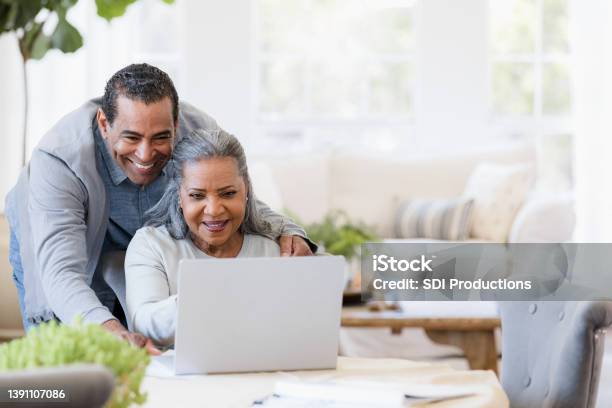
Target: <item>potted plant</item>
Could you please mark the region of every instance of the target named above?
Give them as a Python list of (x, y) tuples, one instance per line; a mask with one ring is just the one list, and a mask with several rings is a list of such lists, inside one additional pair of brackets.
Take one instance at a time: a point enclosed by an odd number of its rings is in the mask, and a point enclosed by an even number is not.
[(0, 372), (5, 371), (29, 369), (40, 367), (56, 367), (84, 363), (91, 363), (106, 366), (113, 374), (115, 378), (115, 386), (110, 399), (106, 406), (110, 408), (123, 408), (135, 404), (143, 404), (146, 400), (146, 395), (141, 392), (140, 387), (150, 358), (145, 350), (134, 346), (95, 324), (85, 324), (78, 321), (71, 325), (60, 324), (55, 321), (51, 321), (37, 326), (30, 330), (25, 337), (0, 345)]
[[(304, 228), (310, 239), (317, 243), (320, 247), (319, 251), (335, 255), (341, 255), (346, 258), (348, 266), (348, 283), (351, 290), (359, 290), (361, 281), (360, 268), (360, 248), (363, 243), (377, 240), (378, 238), (372, 228), (363, 223), (352, 220), (343, 210), (332, 210), (319, 222), (304, 225)], [(291, 218), (296, 218), (294, 214)]]

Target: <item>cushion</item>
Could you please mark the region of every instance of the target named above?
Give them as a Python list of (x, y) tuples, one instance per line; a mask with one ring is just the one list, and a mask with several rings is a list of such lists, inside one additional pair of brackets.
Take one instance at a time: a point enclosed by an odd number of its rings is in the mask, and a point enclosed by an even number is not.
[(530, 164), (518, 164), (508, 165), (488, 163), (482, 163), (476, 167), (468, 181), (462, 197), (474, 199), (473, 216), (470, 237), (503, 243), (507, 242), (510, 230), (516, 216), (531, 188), (534, 180), (534, 166)]
[(396, 216), (395, 225), (397, 238), (424, 238), (450, 240), (464, 240), (469, 237), (471, 216), (474, 201), (471, 199), (458, 198), (446, 200), (411, 200), (403, 203), (399, 208)]
[(565, 242), (571, 240), (575, 225), (574, 202), (573, 193), (570, 192), (560, 193), (537, 194), (532, 192), (528, 196), (524, 204), (516, 216), (509, 235), (508, 242), (514, 243), (527, 242)]

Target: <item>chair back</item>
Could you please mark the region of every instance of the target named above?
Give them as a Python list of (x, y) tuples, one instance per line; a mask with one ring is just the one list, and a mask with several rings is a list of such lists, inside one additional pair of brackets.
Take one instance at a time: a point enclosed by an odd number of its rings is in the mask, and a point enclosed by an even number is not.
[(605, 329), (612, 324), (612, 302), (596, 301), (572, 302), (499, 302), (502, 322), (502, 384), (509, 398), (512, 408), (590, 408), (595, 406), (604, 348)]

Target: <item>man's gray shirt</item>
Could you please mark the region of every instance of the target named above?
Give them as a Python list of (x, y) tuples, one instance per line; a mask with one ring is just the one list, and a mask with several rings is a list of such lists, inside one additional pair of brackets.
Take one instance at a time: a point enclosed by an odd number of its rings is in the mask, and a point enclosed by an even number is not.
[[(11, 225), (18, 225), (18, 230), (14, 231), (20, 245), (20, 255), (24, 272), (25, 300), (25, 313), (28, 320), (35, 323), (51, 319), (56, 316), (63, 322), (70, 322), (77, 316), (81, 316), (85, 322), (100, 323), (113, 318), (112, 313), (100, 301), (91, 286), (102, 252), (109, 225), (109, 216), (114, 211), (111, 207), (111, 199), (97, 166), (97, 150), (93, 134), (94, 117), (99, 106), (99, 100), (92, 100), (64, 117), (43, 137), (33, 152), (31, 160), (21, 173), (18, 181), (7, 197), (7, 207), (13, 210), (7, 214)], [(214, 119), (185, 102), (180, 104), (177, 140), (189, 135), (193, 130), (200, 128), (212, 131), (219, 129)], [(265, 219), (272, 225), (276, 234), (298, 235), (305, 237), (305, 231), (260, 203), (260, 210)]]

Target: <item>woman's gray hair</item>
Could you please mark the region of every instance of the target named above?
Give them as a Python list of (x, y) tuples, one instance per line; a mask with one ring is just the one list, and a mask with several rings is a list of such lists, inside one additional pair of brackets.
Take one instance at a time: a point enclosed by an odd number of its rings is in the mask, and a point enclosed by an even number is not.
[(269, 236), (271, 231), (271, 225), (262, 219), (257, 209), (256, 201), (248, 171), (245, 153), (237, 138), (221, 129), (212, 131), (200, 129), (194, 131), (188, 136), (179, 141), (175, 147), (172, 160), (168, 164), (166, 174), (169, 178), (168, 184), (162, 197), (158, 203), (146, 213), (147, 226), (165, 226), (172, 237), (176, 239), (182, 239), (187, 237), (189, 230), (182, 213), (179, 203), (179, 192), (183, 176), (183, 171), (186, 164), (193, 163), (203, 160), (221, 157), (230, 157), (236, 160), (239, 174), (243, 179), (247, 189), (247, 196), (245, 216), (240, 228), (240, 232)]

